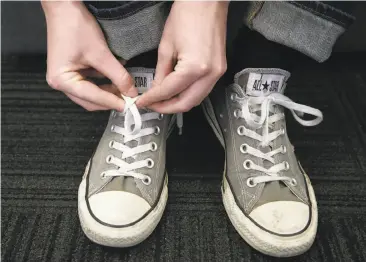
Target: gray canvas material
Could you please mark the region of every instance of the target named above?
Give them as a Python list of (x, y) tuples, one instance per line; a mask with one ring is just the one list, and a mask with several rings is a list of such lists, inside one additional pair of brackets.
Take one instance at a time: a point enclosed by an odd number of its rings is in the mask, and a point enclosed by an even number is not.
[[(288, 153), (275, 155), (275, 164), (287, 161), (290, 165), (289, 171), (282, 171), (281, 175), (297, 179), (297, 186), (292, 186), (288, 183), (279, 182), (275, 181), (266, 183), (261, 183), (254, 187), (248, 187), (246, 182), (249, 177), (253, 176), (266, 175), (259, 171), (247, 170), (243, 167), (243, 163), (246, 159), (250, 159), (256, 164), (269, 168), (269, 162), (260, 158), (247, 154), (243, 154), (240, 150), (240, 144), (247, 143), (250, 147), (259, 148), (259, 142), (245, 136), (241, 136), (237, 133), (237, 129), (241, 124), (250, 129), (243, 118), (238, 119), (234, 117), (234, 110), (240, 109), (240, 105), (230, 99), (232, 93), (236, 94), (241, 97), (245, 96), (246, 81), (250, 72), (265, 74), (278, 74), (286, 76), (283, 84), (282, 91), (284, 91), (286, 83), (290, 75), (288, 72), (280, 69), (246, 69), (236, 74), (234, 81), (242, 87), (230, 86), (229, 87), (219, 86), (215, 87), (210, 99), (225, 142), (226, 162), (226, 175), (232, 191), (243, 210), (249, 214), (254, 208), (269, 202), (276, 201), (297, 201), (309, 204), (306, 189), (305, 180), (296, 158), (293, 147), (290, 142), (286, 131), (284, 135), (279, 137), (273, 141), (273, 149), (277, 148), (281, 145), (285, 145)], [(282, 128), (286, 128), (285, 119), (275, 123), (274, 130)], [(284, 108), (276, 105), (276, 112), (283, 112)], [(270, 148), (260, 148), (264, 152)], [(262, 130), (260, 129), (256, 131), (261, 134)]]
[(168, 6), (164, 2), (145, 8), (135, 14), (122, 19), (104, 20), (106, 19), (97, 19), (104, 32), (110, 49), (111, 49), (114, 54), (126, 60), (128, 60), (140, 54), (154, 49), (158, 47), (167, 16), (168, 16), (169, 10)]
[(339, 36), (344, 33), (345, 28), (338, 24), (290, 3), (281, 1), (266, 1), (260, 6), (257, 4), (250, 7), (254, 10), (249, 12), (245, 20), (250, 26), (254, 30), (258, 32), (271, 41), (279, 43), (301, 52), (319, 62), (327, 60), (331, 54), (334, 45)]
[[(234, 33), (230, 32), (239, 28), (236, 24), (244, 22), (248, 27), (258, 32), (271, 41), (282, 44), (298, 51), (320, 62), (322, 62), (329, 58), (335, 43), (339, 36), (345, 31), (346, 27), (337, 23), (337, 19), (332, 17), (326, 12), (310, 10), (304, 5), (278, 1), (273, 2), (269, 1), (254, 1), (244, 5), (238, 5), (232, 2), (233, 7), (229, 13), (230, 17), (237, 16), (238, 12), (242, 18), (240, 22), (238, 19), (228, 19), (228, 45), (232, 45)], [(170, 5), (163, 2), (137, 11), (132, 15), (118, 19), (97, 19), (105, 34), (110, 49), (118, 56), (128, 60), (140, 54), (157, 48), (159, 44), (167, 17), (168, 17)], [(323, 3), (324, 10), (332, 9), (333, 14), (347, 16), (349, 21), (355, 18), (339, 10), (333, 8)]]
[[(132, 193), (142, 197), (151, 205), (155, 203), (159, 196), (165, 177), (165, 163), (166, 139), (172, 126), (171, 122), (174, 120), (170, 115), (164, 115), (162, 120), (150, 120), (143, 123), (142, 128), (159, 126), (160, 130), (160, 135), (151, 135), (140, 138), (139, 142), (133, 141), (127, 143), (128, 146), (133, 147), (142, 144), (146, 144), (154, 141), (158, 146), (157, 151), (149, 151), (138, 154), (135, 161), (151, 158), (154, 162), (154, 168), (141, 168), (136, 171), (151, 176), (151, 185), (146, 185), (139, 179), (128, 177), (101, 178), (101, 172), (109, 170), (117, 170), (116, 166), (112, 164), (108, 164), (106, 161), (107, 156), (110, 155), (120, 158), (122, 154), (120, 151), (109, 148), (109, 142), (113, 140), (122, 143), (122, 137), (121, 135), (111, 131), (111, 126), (115, 125), (123, 127), (124, 117), (112, 111), (110, 115), (109, 120), (104, 133), (100, 141), (93, 157), (91, 160), (92, 163), (89, 176), (89, 197), (100, 192), (111, 191), (124, 191)], [(144, 72), (143, 68), (136, 68), (135, 71)], [(144, 113), (148, 109), (139, 109), (140, 113)], [(134, 161), (130, 157), (127, 161)], [(147, 69), (146, 72), (151, 72), (151, 69)]]

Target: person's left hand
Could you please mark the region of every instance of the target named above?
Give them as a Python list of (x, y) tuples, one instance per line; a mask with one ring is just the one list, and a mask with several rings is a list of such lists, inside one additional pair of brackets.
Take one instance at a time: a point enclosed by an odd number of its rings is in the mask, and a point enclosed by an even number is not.
[(154, 82), (153, 86), (136, 101), (137, 107), (147, 107), (159, 113), (172, 113), (185, 112), (200, 104), (203, 100), (211, 91), (214, 85), (226, 70), (226, 29), (228, 2), (184, 2), (176, 1), (173, 5), (168, 18), (166, 22), (158, 52), (158, 60)]

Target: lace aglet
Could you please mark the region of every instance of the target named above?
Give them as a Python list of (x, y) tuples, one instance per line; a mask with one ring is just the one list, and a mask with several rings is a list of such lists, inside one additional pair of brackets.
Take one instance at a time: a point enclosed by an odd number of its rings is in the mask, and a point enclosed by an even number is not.
[(178, 113), (177, 116), (177, 125), (179, 129), (179, 135), (182, 135), (183, 131), (183, 115), (182, 113)]

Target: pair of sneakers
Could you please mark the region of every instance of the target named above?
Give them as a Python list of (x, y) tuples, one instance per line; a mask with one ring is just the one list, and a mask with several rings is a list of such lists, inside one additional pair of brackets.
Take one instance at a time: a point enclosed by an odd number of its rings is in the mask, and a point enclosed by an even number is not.
[[(281, 257), (298, 255), (309, 249), (316, 235), (318, 216), (316, 200), (310, 181), (295, 156), (294, 149), (287, 136), (284, 109), (289, 109), (300, 124), (307, 126), (316, 125), (322, 121), (322, 114), (319, 110), (296, 103), (283, 95), (290, 73), (280, 69), (245, 69), (235, 75), (234, 84), (227, 87), (216, 86), (211, 95), (202, 104), (205, 115), (215, 133), (225, 150), (226, 159), (222, 185), (222, 193), (224, 206), (233, 225), (246, 242), (256, 249), (266, 254)], [(168, 197), (168, 180), (165, 166), (166, 140), (175, 125), (176, 116), (160, 114), (147, 109), (137, 109), (134, 98), (125, 97), (126, 104), (124, 112), (111, 112), (108, 124), (97, 149), (87, 165), (78, 193), (78, 210), (82, 228), (89, 239), (103, 245), (117, 247), (126, 247), (135, 245), (146, 239), (153, 231), (162, 217)], [(129, 68), (140, 94), (150, 88), (155, 70), (143, 68)], [(316, 116), (312, 121), (301, 118), (304, 113)]]

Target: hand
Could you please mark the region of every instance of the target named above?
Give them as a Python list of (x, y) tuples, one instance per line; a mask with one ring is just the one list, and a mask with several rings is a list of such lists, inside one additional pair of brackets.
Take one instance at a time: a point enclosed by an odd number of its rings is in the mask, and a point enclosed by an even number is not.
[[(82, 2), (62, 2), (42, 2), (47, 22), (48, 46), (47, 71), (47, 81), (52, 88), (62, 91), (73, 101), (90, 111), (95, 110), (103, 110), (114, 109), (122, 112), (124, 106), (124, 102), (120, 95), (121, 93), (132, 97), (137, 95), (137, 91), (134, 87), (132, 79), (121, 63), (115, 58), (109, 49), (102, 32), (94, 17), (90, 14)], [(99, 87), (86, 79), (89, 73), (94, 76), (101, 74), (111, 80), (112, 85), (104, 85)]]
[(226, 27), (228, 2), (182, 2), (178, 1), (173, 4), (169, 17), (166, 22), (158, 52), (158, 60), (153, 87), (141, 96), (137, 101), (137, 107), (148, 107), (160, 113), (170, 113), (185, 112), (200, 104), (203, 100), (208, 95), (219, 78), (223, 75), (226, 70)]

